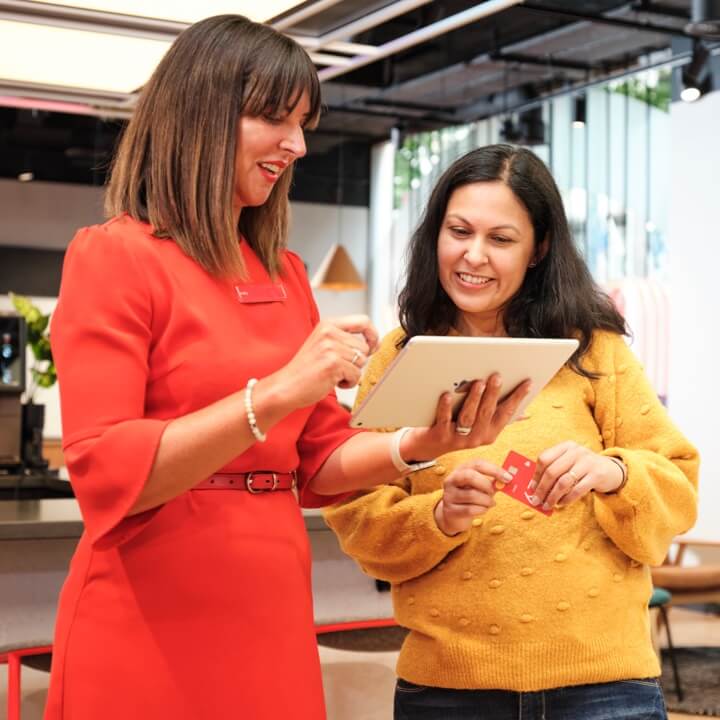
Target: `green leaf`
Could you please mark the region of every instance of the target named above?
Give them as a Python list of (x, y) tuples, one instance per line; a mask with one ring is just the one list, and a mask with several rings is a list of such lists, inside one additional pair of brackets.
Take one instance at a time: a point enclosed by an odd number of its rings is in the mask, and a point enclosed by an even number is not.
[(35, 357), (38, 361), (52, 361), (52, 353), (49, 338), (45, 337), (41, 337), (36, 341), (31, 344), (31, 348)]
[(27, 344), (30, 348), (35, 359), (31, 372), (35, 384), (40, 387), (48, 388), (55, 384), (57, 377), (56, 370), (53, 362), (52, 353), (48, 332), (49, 328), (50, 314), (43, 314), (27, 297), (10, 293), (9, 294), (16, 311), (26, 320), (27, 334)]

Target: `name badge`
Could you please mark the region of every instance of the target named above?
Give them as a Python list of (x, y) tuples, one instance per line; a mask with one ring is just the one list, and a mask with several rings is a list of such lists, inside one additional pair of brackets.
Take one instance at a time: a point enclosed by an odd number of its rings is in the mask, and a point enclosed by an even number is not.
[(248, 285), (236, 285), (235, 288), (236, 295), (239, 302), (247, 304), (257, 303), (281, 302), (286, 300), (287, 296), (286, 290), (282, 284), (252, 284)]

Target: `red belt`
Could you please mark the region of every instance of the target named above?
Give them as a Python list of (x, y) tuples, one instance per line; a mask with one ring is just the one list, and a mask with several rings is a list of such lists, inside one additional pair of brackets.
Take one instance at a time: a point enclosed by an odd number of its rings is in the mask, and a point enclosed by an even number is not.
[(282, 490), (294, 490), (297, 486), (297, 474), (294, 470), (290, 472), (256, 471), (233, 474), (214, 474), (191, 489), (195, 490), (241, 490), (253, 493)]

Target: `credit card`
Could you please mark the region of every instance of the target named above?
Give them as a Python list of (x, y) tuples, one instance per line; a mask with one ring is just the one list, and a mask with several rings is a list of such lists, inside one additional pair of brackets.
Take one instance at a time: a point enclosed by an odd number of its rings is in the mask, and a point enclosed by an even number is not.
[(527, 492), (528, 485), (534, 476), (536, 466), (535, 462), (512, 450), (506, 458), (502, 467), (513, 476), (513, 480), (506, 484), (501, 484), (500, 491), (533, 509), (549, 517), (554, 513), (552, 509), (546, 511), (540, 505), (536, 506), (531, 503), (529, 498), (531, 494)]

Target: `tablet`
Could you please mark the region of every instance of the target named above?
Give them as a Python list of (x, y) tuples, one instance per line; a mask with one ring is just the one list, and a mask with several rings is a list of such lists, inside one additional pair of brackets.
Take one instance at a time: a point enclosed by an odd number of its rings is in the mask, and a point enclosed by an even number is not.
[(503, 379), (501, 399), (527, 377), (532, 380), (532, 388), (515, 413), (514, 417), (521, 415), (525, 408), (561, 368), (578, 347), (577, 339), (542, 339), (440, 336), (415, 336), (409, 340), (359, 407), (352, 413), (351, 426), (364, 428), (411, 427), (430, 426), (434, 423), (438, 399), (443, 392), (450, 391), (453, 396), (453, 413), (458, 412), (473, 380), (486, 378), (494, 372), (499, 372)]

